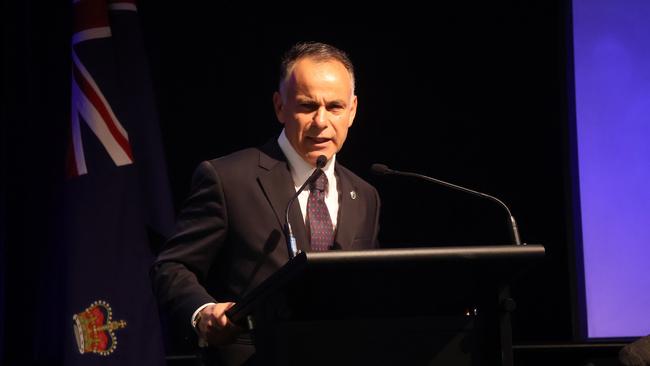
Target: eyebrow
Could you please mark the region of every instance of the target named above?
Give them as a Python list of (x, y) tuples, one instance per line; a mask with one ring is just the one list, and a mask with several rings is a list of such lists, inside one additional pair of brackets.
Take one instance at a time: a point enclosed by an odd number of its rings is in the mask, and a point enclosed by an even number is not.
[[(296, 98), (299, 103), (305, 103), (310, 104), (319, 105), (321, 104), (317, 101), (311, 98), (302, 96), (297, 96)], [(328, 106), (335, 104), (346, 106), (347, 104), (344, 100), (340, 99), (336, 99), (331, 101), (327, 101), (326, 104)]]

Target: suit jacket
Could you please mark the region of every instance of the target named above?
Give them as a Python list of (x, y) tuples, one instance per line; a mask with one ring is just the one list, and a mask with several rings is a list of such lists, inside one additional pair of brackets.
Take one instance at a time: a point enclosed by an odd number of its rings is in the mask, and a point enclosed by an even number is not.
[[(294, 184), (287, 161), (277, 142), (273, 140), (262, 147), (243, 150), (221, 158), (201, 163), (193, 176), (191, 194), (184, 204), (177, 221), (176, 232), (169, 240), (153, 265), (151, 273), (155, 292), (163, 309), (189, 327), (192, 314), (200, 306), (209, 302), (237, 301), (288, 261), (288, 254), (283, 230), (286, 205), (295, 192)], [(380, 204), (377, 190), (337, 162), (335, 168), (339, 192), (339, 209), (334, 248), (344, 250), (370, 249), (377, 246), (378, 222)], [(310, 251), (309, 240), (299, 204), (295, 201), (290, 211), (290, 219), (300, 251)]]

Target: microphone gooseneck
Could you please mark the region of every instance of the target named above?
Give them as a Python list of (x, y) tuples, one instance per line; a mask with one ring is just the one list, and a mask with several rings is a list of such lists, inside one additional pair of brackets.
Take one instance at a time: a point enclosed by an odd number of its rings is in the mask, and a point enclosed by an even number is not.
[(504, 202), (493, 196), (440, 180), (417, 173), (399, 171), (390, 169), (389, 167), (383, 164), (372, 164), (371, 169), (372, 172), (378, 175), (397, 175), (413, 177), (424, 180), (457, 190), (474, 195), (485, 198), (497, 203), (506, 210), (509, 217), (511, 232), (515, 245), (522, 245), (516, 221), (509, 208)]
[(289, 218), (289, 212), (293, 203), (303, 190), (309, 185), (318, 179), (323, 172), (323, 169), (326, 164), (328, 159), (325, 155), (319, 155), (316, 161), (316, 168), (310, 176), (296, 192), (288, 202), (285, 212), (285, 225), (284, 229), (289, 259), (293, 258), (298, 252), (296, 240), (292, 230)]

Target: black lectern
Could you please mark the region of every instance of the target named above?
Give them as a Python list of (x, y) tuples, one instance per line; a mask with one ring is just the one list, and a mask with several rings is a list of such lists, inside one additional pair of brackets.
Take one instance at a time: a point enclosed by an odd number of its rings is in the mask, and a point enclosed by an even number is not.
[(252, 331), (258, 359), (265, 365), (512, 365), (510, 313), (515, 307), (508, 290), (508, 282), (534, 260), (544, 256), (544, 247), (540, 245), (449, 247), (300, 253), (230, 310), (229, 317), (236, 322), (247, 322)]

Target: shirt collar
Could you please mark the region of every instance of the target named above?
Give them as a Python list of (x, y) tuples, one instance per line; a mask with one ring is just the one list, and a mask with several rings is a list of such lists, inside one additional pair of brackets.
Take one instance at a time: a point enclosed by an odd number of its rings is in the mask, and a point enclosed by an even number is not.
[[(287, 138), (284, 128), (278, 138), (278, 143), (282, 151), (287, 158), (294, 183), (296, 187), (301, 186), (309, 177), (315, 169), (298, 154)], [(335, 153), (328, 161), (323, 169), (324, 172), (330, 182), (335, 179), (334, 170), (336, 155)]]

